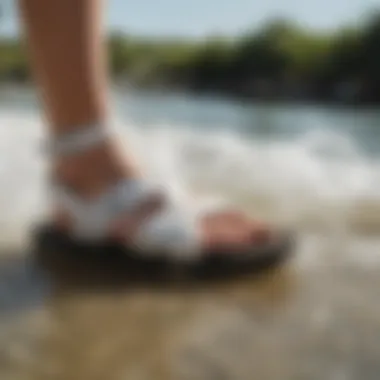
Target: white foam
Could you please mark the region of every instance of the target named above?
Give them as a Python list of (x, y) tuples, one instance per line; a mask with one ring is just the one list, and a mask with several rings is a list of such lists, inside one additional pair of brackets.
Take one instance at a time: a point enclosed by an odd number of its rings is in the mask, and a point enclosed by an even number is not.
[[(331, 230), (352, 228), (380, 230), (380, 161), (360, 155), (355, 143), (349, 136), (321, 130), (317, 132), (309, 131), (292, 140), (284, 141), (274, 139), (267, 141), (247, 139), (230, 129), (196, 131), (189, 126), (156, 124), (144, 129), (131, 123), (119, 126), (123, 137), (141, 160), (145, 168), (151, 175), (178, 190), (231, 199), (239, 206), (261, 215), (282, 220), (290, 220), (301, 225), (318, 225)], [(39, 139), (42, 135), (41, 124), (35, 113), (20, 115), (15, 112), (0, 111), (0, 175), (0, 223), (3, 228), (12, 228), (16, 225), (25, 226), (46, 207), (43, 191), (45, 184), (42, 158), (38, 150)]]
[(243, 206), (273, 214), (278, 218), (289, 218), (303, 222), (312, 220), (329, 228), (335, 228), (355, 222), (365, 228), (380, 227), (380, 161), (367, 158), (360, 154), (353, 140), (346, 136), (327, 131), (309, 132), (293, 140), (265, 142), (245, 139), (232, 131), (212, 131), (200, 133), (184, 127), (165, 125), (160, 125), (153, 129), (141, 130), (134, 136), (139, 142), (140, 155), (145, 158), (145, 163), (150, 170), (168, 181), (177, 182), (178, 187), (190, 186), (223, 196), (231, 197)]

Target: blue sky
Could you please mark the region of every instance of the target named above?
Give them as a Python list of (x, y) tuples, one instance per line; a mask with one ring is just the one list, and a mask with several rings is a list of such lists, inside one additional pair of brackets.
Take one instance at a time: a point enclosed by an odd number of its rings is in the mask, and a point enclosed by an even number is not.
[[(222, 34), (234, 34), (260, 24), (269, 18), (280, 16), (290, 18), (304, 25), (317, 29), (331, 29), (346, 23), (354, 22), (373, 9), (380, 7), (380, 0), (223, 0), (108, 0), (107, 21), (108, 28), (121, 30), (135, 34), (156, 36), (165, 35), (200, 36), (217, 33)], [(11, 16), (0, 22), (0, 35), (17, 33), (18, 29), (15, 11), (12, 6), (16, 0), (2, 0), (0, 4), (4, 4), (4, 14)]]

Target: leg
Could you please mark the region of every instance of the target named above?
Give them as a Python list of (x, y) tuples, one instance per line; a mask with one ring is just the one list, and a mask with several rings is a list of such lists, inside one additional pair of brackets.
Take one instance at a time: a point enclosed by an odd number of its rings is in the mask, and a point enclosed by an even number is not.
[(105, 122), (107, 114), (105, 53), (101, 28), (101, 5), (99, 0), (68, 0), (62, 1), (52, 0), (20, 0), (23, 17), (35, 75), (41, 89), (46, 113), (53, 133), (65, 133), (78, 126)]
[[(49, 127), (48, 135), (59, 136), (96, 124), (106, 128), (107, 120), (107, 80), (103, 37), (101, 26), (101, 0), (20, 0), (21, 7), (35, 75), (41, 89), (42, 98)], [(62, 183), (70, 187), (82, 197), (95, 198), (105, 192), (110, 185), (124, 179), (140, 177), (137, 167), (118, 147), (116, 141), (108, 140), (82, 153), (67, 157), (61, 157), (54, 160), (52, 167), (53, 175)], [(210, 215), (199, 220), (200, 236), (202, 248), (247, 246), (258, 240), (262, 243), (268, 236), (267, 229), (257, 225), (243, 215), (234, 212)], [(137, 214), (120, 216), (110, 228), (109, 233), (121, 239), (129, 239), (140, 225), (163, 205), (159, 200), (150, 200), (139, 208)], [(64, 219), (70, 219), (69, 214)]]
[[(21, 9), (34, 73), (39, 87), (49, 127), (47, 132), (51, 135), (58, 135), (68, 133), (90, 124), (97, 124), (105, 128), (107, 121), (107, 82), (104, 38), (101, 26), (102, 0), (20, 0)], [(53, 172), (69, 181), (77, 190), (87, 194), (101, 191), (104, 184), (112, 177), (116, 180), (125, 175), (133, 176), (138, 175), (136, 168), (131, 159), (122, 157), (126, 153), (116, 149), (116, 143), (112, 142), (79, 156), (59, 160), (53, 163)]]

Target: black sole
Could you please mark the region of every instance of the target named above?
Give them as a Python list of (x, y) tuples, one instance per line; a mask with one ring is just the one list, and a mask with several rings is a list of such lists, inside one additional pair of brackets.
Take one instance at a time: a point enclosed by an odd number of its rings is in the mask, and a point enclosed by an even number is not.
[(80, 260), (83, 264), (83, 258), (89, 264), (96, 265), (118, 271), (127, 271), (128, 275), (141, 276), (152, 279), (185, 276), (187, 278), (204, 280), (216, 278), (220, 279), (247, 274), (261, 273), (266, 270), (277, 267), (285, 263), (294, 251), (295, 240), (292, 234), (284, 233), (279, 237), (275, 243), (249, 249), (245, 251), (227, 252), (211, 252), (195, 262), (180, 261), (169, 259), (164, 256), (146, 257), (139, 255), (134, 249), (110, 242), (92, 244), (80, 242), (72, 239), (67, 235), (50, 226), (40, 226), (32, 232), (34, 251), (37, 258), (44, 263), (51, 262), (54, 255), (56, 264), (59, 257), (70, 260), (74, 264)]

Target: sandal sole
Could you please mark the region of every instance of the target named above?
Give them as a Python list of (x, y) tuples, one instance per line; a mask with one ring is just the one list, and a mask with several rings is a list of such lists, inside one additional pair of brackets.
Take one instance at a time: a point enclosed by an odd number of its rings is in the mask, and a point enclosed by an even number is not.
[(279, 233), (276, 241), (264, 245), (256, 246), (243, 250), (204, 252), (199, 260), (191, 261), (182, 261), (168, 258), (163, 255), (147, 256), (142, 255), (134, 247), (130, 247), (110, 241), (106, 241), (99, 243), (84, 243), (76, 240), (52, 226), (44, 225), (37, 228), (32, 232), (34, 253), (38, 258), (44, 262), (53, 254), (57, 254), (75, 259), (79, 257), (103, 265), (111, 265), (120, 269), (125, 267), (129, 272), (142, 273), (148, 276), (160, 275), (164, 277), (175, 273), (179, 273), (192, 278), (205, 279), (219, 277), (228, 277), (246, 274), (260, 273), (266, 270), (278, 267), (290, 259), (295, 247), (295, 239), (293, 234), (285, 232)]

